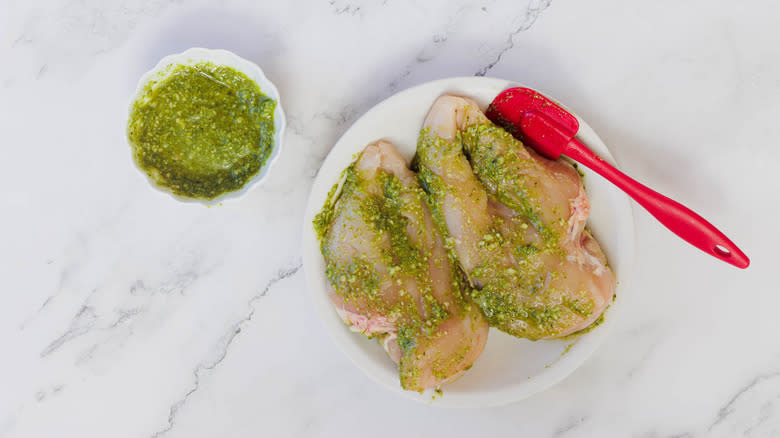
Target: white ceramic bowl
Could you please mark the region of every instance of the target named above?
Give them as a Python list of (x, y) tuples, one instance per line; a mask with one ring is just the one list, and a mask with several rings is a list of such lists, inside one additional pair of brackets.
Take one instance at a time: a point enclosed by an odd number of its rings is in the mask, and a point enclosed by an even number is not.
[[(573, 340), (531, 341), (515, 338), (491, 328), (485, 351), (471, 369), (458, 380), (443, 387), (443, 395), (433, 397), (430, 390), (422, 394), (401, 390), (396, 367), (376, 341), (350, 331), (337, 315), (326, 293), (325, 265), (312, 224), (314, 217), (323, 205), (330, 189), (338, 179), (341, 172), (368, 143), (381, 139), (391, 141), (408, 161), (415, 153), (417, 136), (425, 115), (436, 98), (445, 93), (454, 93), (474, 98), (484, 109), (500, 91), (519, 84), (494, 78), (464, 77), (430, 82), (401, 92), (378, 104), (361, 117), (338, 141), (325, 160), (314, 182), (305, 215), (303, 233), (303, 261), (309, 289), (316, 308), (327, 330), (340, 348), (358, 367), (383, 386), (410, 398), (437, 406), (456, 407), (486, 407), (514, 402), (550, 387), (571, 373), (589, 357), (606, 335), (620, 311), (622, 296), (628, 293), (625, 284), (633, 265), (635, 240), (633, 217), (628, 197), (597, 175), (580, 166), (585, 174), (585, 185), (591, 201), (591, 213), (588, 224), (604, 250), (618, 279), (617, 300), (608, 310), (604, 324)], [(592, 148), (595, 153), (614, 164), (613, 158), (603, 143), (588, 125), (578, 117), (580, 124), (579, 138)]]
[(177, 65), (192, 65), (204, 62), (227, 66), (243, 73), (258, 85), (262, 93), (276, 101), (274, 116), (274, 137), (273, 148), (270, 155), (261, 169), (238, 190), (226, 193), (210, 200), (183, 197), (174, 193), (167, 188), (159, 185), (140, 168), (132, 155), (132, 144), (131, 148), (131, 159), (135, 166), (147, 179), (154, 189), (172, 196), (181, 202), (200, 203), (206, 205), (214, 205), (228, 199), (236, 199), (242, 196), (266, 177), (281, 152), (283, 135), (286, 124), (285, 116), (278, 91), (272, 82), (266, 78), (261, 68), (256, 64), (228, 51), (219, 49), (191, 48), (182, 53), (166, 56), (152, 69), (144, 74), (140, 79), (135, 92), (130, 102), (128, 112), (128, 120), (134, 103), (142, 96), (144, 88), (149, 81), (158, 81), (166, 77), (169, 72), (167, 67)]

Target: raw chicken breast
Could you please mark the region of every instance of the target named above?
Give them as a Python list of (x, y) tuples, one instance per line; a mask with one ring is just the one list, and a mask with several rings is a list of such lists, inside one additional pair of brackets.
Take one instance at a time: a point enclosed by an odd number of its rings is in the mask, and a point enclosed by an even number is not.
[(466, 301), (469, 289), (454, 261), (448, 256), (439, 227), (434, 223), (425, 193), (418, 184), (416, 176), (390, 143), (379, 142), (367, 146), (355, 163), (345, 170), (344, 182), (339, 194), (335, 186), (327, 204), (317, 217), (315, 224), (321, 237), (321, 250), (326, 262), (326, 273), (331, 287), (330, 297), (343, 321), (353, 330), (378, 339), (393, 360), (398, 363), (402, 388), (418, 391), (434, 387), (455, 379), (471, 366), (483, 350), (487, 339), (488, 325), (478, 308)]
[(459, 262), (475, 289), (471, 295), (492, 325), (515, 336), (536, 339), (564, 336), (586, 328), (597, 320), (613, 299), (615, 279), (597, 242), (584, 228), (589, 212), (589, 203), (579, 176), (574, 168), (566, 162), (548, 160), (527, 149), (508, 133), (488, 120), (473, 101), (458, 96), (441, 96), (433, 105), (425, 121), (418, 145), (416, 161), (420, 178), (448, 232), (447, 244), (456, 254)]

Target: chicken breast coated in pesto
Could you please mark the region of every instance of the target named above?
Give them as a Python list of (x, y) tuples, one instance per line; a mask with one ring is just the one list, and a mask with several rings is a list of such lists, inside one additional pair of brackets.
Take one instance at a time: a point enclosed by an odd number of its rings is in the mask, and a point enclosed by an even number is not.
[(488, 333), (488, 324), (479, 309), (467, 300), (470, 288), (445, 248), (440, 228), (432, 216), (425, 193), (419, 185), (416, 176), (391, 144), (383, 141), (366, 146), (355, 163), (345, 170), (344, 183), (340, 190), (335, 186), (325, 206), (315, 220), (330, 286), (330, 297), (340, 317), (352, 330), (378, 339), (393, 360), (398, 363), (401, 387), (408, 390), (421, 391), (454, 380), (471, 366), (484, 349)]
[(564, 336), (586, 328), (597, 320), (612, 301), (616, 281), (597, 242), (584, 228), (589, 212), (589, 202), (577, 171), (568, 162), (543, 159), (486, 118), (475, 102), (461, 97), (445, 95), (437, 99), (430, 110), (419, 138), (415, 162), (423, 186), (431, 197), (434, 214), (442, 216), (447, 232), (446, 241), (474, 287), (472, 296), (492, 326), (518, 337), (538, 339)]

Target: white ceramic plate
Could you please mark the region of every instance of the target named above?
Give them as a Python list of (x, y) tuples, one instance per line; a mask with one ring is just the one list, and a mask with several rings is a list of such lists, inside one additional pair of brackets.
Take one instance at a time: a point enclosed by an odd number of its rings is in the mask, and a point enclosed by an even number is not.
[[(491, 328), (485, 351), (471, 369), (458, 380), (443, 387), (443, 395), (434, 397), (430, 390), (422, 394), (400, 388), (397, 368), (376, 341), (350, 331), (337, 315), (326, 293), (327, 281), (324, 271), (325, 265), (312, 224), (314, 217), (323, 205), (331, 186), (338, 181), (340, 173), (367, 144), (380, 139), (391, 141), (408, 161), (414, 156), (418, 133), (425, 115), (436, 98), (442, 94), (451, 93), (472, 97), (485, 108), (500, 91), (520, 84), (494, 78), (464, 77), (434, 81), (401, 92), (376, 105), (358, 120), (338, 141), (325, 160), (314, 182), (304, 219), (303, 240), (303, 265), (314, 304), (328, 331), (336, 343), (355, 364), (372, 378), (387, 388), (410, 398), (437, 406), (456, 407), (486, 407), (514, 402), (546, 389), (566, 377), (589, 357), (608, 332), (621, 308), (622, 295), (627, 293), (625, 285), (634, 260), (634, 224), (628, 197), (586, 168), (585, 186), (591, 201), (591, 213), (588, 225), (600, 243), (618, 277), (617, 300), (608, 310), (603, 324), (574, 340), (532, 341), (515, 338)], [(578, 117), (580, 124), (578, 137), (596, 153), (614, 164), (611, 154), (589, 125)]]
[(233, 192), (229, 192), (211, 200), (205, 200), (178, 196), (165, 187), (160, 186), (139, 167), (132, 155), (132, 145), (130, 150), (131, 159), (135, 166), (149, 182), (152, 188), (172, 196), (179, 201), (199, 203), (207, 205), (214, 205), (228, 199), (236, 199), (242, 196), (266, 177), (281, 153), (282, 139), (286, 124), (285, 116), (278, 91), (272, 82), (266, 78), (261, 68), (256, 64), (226, 50), (198, 48), (190, 48), (182, 53), (166, 56), (152, 69), (144, 74), (140, 79), (135, 92), (131, 99), (128, 110), (128, 118), (131, 113), (134, 102), (142, 96), (145, 85), (150, 81), (158, 81), (167, 77), (167, 67), (177, 65), (191, 65), (206, 62), (210, 62), (216, 65), (223, 65), (243, 73), (258, 85), (262, 93), (277, 102), (274, 113), (274, 138), (273, 149), (265, 164), (256, 175), (246, 182), (242, 188)]

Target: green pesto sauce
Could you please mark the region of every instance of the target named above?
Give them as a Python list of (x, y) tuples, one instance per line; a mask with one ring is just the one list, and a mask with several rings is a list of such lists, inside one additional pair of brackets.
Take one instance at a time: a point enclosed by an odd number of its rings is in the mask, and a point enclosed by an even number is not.
[(131, 109), (127, 132), (136, 162), (156, 184), (182, 197), (212, 199), (226, 193), (241, 189), (265, 164), (273, 149), (274, 135), (274, 113), (276, 102), (263, 94), (257, 84), (244, 74), (229, 67), (207, 63), (192, 65), (176, 65), (167, 70), (163, 78), (149, 82)]
[(343, 170), (339, 179), (339, 182), (335, 183), (329, 191), (323, 206), (320, 211), (315, 216), (313, 223), (314, 228), (318, 241), (322, 242), (334, 218), (336, 204), (342, 191), (342, 183), (347, 184), (347, 179), (352, 179), (354, 185), (355, 171), (355, 164), (353, 163)]
[[(548, 224), (544, 224), (540, 218), (541, 203), (536, 187), (539, 182), (516, 170), (536, 167), (540, 165), (532, 159), (519, 156), (517, 150), (512, 148), (506, 149), (498, 148), (494, 145), (519, 143), (511, 134), (502, 128), (493, 124), (471, 125), (458, 133), (474, 170), (480, 181), (497, 200), (524, 216), (538, 231), (550, 247), (556, 246), (560, 232)], [(474, 146), (481, 143), (482, 147), (474, 148)], [(486, 138), (493, 141), (480, 141)]]
[[(434, 296), (430, 268), (432, 254), (426, 241), (442, 231), (444, 226), (438, 210), (432, 210), (436, 230), (422, 228), (416, 244), (409, 236), (409, 223), (425, 224), (425, 209), (437, 205), (430, 202), (428, 194), (421, 187), (404, 185), (397, 177), (380, 170), (369, 180), (364, 179), (354, 164), (345, 169), (341, 179), (343, 184), (337, 183), (332, 187), (322, 208), (313, 221), (326, 264), (326, 277), (337, 294), (354, 305), (360, 313), (369, 316), (373, 314), (393, 317), (397, 326), (397, 342), (403, 354), (398, 366), (401, 386), (406, 389), (419, 388), (420, 370), (418, 366), (421, 355), (442, 333), (438, 326), (453, 316), (471, 310), (465, 299), (468, 288), (450, 253), (441, 262), (450, 265), (452, 302), (441, 302)], [(330, 234), (335, 218), (345, 214), (356, 215), (371, 231), (376, 240), (360, 243), (367, 245), (378, 245), (381, 255), (381, 264), (388, 267), (387, 272), (381, 275), (358, 254), (346, 261), (331, 253), (334, 237)], [(450, 377), (451, 369), (466, 358), (471, 348), (469, 344), (446, 356), (430, 358), (431, 372), (437, 379)], [(387, 280), (399, 282), (414, 280), (420, 295), (418, 299), (409, 294), (403, 295), (393, 302), (388, 301), (379, 289), (381, 283)]]
[[(545, 368), (549, 368), (562, 359), (565, 355), (569, 353), (573, 347), (579, 342), (575, 340), (575, 341), (568, 344), (567, 344), (565, 348), (559, 356), (549, 364), (545, 365)], [(559, 338), (557, 339), (567, 340), (570, 338), (568, 337), (562, 337), (564, 338)]]
[[(583, 329), (560, 338), (566, 340), (576, 338), (591, 331), (602, 324), (605, 320), (605, 316), (607, 312), (611, 306), (611, 303), (595, 321), (588, 326)], [(613, 295), (613, 303), (616, 298), (616, 295)]]
[[(378, 170), (375, 181), (367, 181), (360, 177), (353, 163), (342, 174), (343, 185), (336, 183), (330, 191), (324, 206), (315, 217), (313, 224), (321, 246), (321, 251), (326, 260), (326, 276), (336, 292), (346, 299), (357, 299), (369, 307), (362, 311), (368, 314), (373, 312), (403, 316), (408, 318), (417, 311), (412, 299), (402, 299), (390, 307), (378, 291), (381, 279), (371, 264), (362, 259), (359, 255), (346, 262), (330, 255), (330, 243), (327, 236), (334, 218), (348, 209), (359, 216), (361, 220), (371, 228), (376, 242), (365, 242), (366, 245), (378, 244), (385, 235), (389, 240), (389, 248), (381, 248), (383, 264), (388, 267), (390, 277), (399, 281), (403, 278), (413, 277), (423, 293), (429, 291), (431, 286), (425, 263), (427, 255), (424, 249), (412, 244), (406, 230), (409, 220), (406, 215), (422, 220), (422, 190), (402, 186), (397, 177)], [(377, 196), (371, 195), (370, 186), (377, 184), (382, 193)]]
[(571, 162), (572, 165), (577, 172), (580, 178), (580, 179), (584, 181), (585, 177), (585, 175), (581, 169), (579, 167), (578, 163), (574, 162)]
[[(471, 300), (479, 306), (490, 325), (513, 335), (534, 340), (553, 336), (580, 320), (592, 314), (594, 304), (584, 293), (571, 297), (549, 286), (549, 281), (562, 274), (554, 270), (550, 272), (543, 261), (550, 254), (559, 255), (562, 250), (560, 245), (561, 227), (556, 224), (551, 225), (541, 222), (539, 196), (534, 187), (535, 182), (521, 173), (509, 171), (538, 165), (535, 161), (523, 158), (511, 148), (499, 149), (497, 145), (506, 145), (518, 142), (502, 129), (493, 125), (486, 124), (472, 126), (460, 132), (454, 140), (445, 140), (425, 129), (421, 131), (413, 167), (417, 171), (420, 184), (428, 194), (434, 221), (445, 239), (445, 244), (453, 259), (457, 257), (443, 217), (441, 207), (447, 192), (456, 191), (423, 164), (428, 161), (446, 162), (448, 166), (458, 165), (451, 157), (471, 151), (468, 157), (473, 170), (482, 185), (498, 200), (519, 213), (516, 223), (508, 223), (500, 217), (493, 217), (493, 223), (476, 246), (483, 256), (484, 262), (467, 274), (476, 287), (469, 291)], [(525, 232), (532, 226), (541, 238), (541, 242), (529, 242)], [(504, 261), (506, 251), (515, 255), (516, 264), (507, 265)]]

